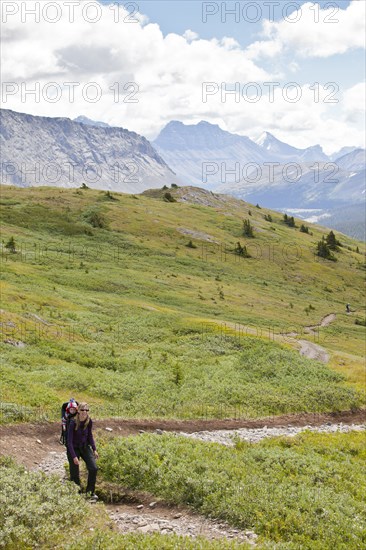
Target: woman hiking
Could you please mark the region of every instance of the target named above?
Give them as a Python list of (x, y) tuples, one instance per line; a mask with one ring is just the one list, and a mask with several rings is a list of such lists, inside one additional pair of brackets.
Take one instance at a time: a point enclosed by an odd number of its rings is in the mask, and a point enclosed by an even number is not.
[(79, 463), (80, 456), (85, 461), (88, 472), (88, 478), (86, 492), (93, 501), (99, 499), (95, 493), (95, 486), (97, 474), (97, 469), (96, 460), (98, 456), (92, 432), (92, 420), (89, 415), (89, 408), (87, 403), (80, 403), (75, 418), (71, 419), (68, 427), (67, 444), (67, 454), (70, 470), (70, 480), (80, 486)]

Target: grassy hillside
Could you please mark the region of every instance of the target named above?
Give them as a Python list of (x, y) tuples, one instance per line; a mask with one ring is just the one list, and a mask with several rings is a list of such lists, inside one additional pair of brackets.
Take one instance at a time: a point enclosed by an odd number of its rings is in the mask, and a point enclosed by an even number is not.
[[(364, 278), (364, 244), (337, 234), (343, 246), (335, 254), (337, 261), (322, 260), (315, 255), (316, 243), (329, 231), (316, 226), (310, 227), (311, 234), (299, 232), (300, 219), (294, 229), (283, 223), (282, 215), (227, 197), (192, 188), (151, 191), (137, 196), (86, 190), (43, 188), (25, 189), (3, 186), (1, 190), (2, 240), (2, 334), (1, 399), (4, 419), (23, 418), (40, 406), (56, 410), (60, 402), (74, 394), (98, 407), (100, 415), (193, 417), (202, 416), (256, 416), (306, 410), (335, 410), (358, 406), (364, 403), (364, 328), (362, 324), (366, 312), (360, 296)], [(296, 339), (308, 339), (326, 348), (331, 354), (329, 367), (300, 357), (296, 347)], [(309, 334), (304, 327), (317, 324), (328, 313), (336, 313), (336, 321)], [(243, 219), (249, 219), (254, 229), (254, 239), (242, 235)], [(233, 253), (238, 242), (247, 246), (248, 259)], [(346, 315), (345, 304), (349, 302), (354, 313)], [(14, 237), (15, 250), (7, 243)]]

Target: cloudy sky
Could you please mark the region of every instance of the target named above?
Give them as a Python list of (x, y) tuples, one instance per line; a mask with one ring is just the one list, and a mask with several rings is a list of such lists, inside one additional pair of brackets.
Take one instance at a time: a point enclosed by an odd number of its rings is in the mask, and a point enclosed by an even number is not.
[(256, 139), (265, 129), (294, 146), (305, 147), (320, 143), (328, 154), (346, 145), (364, 146), (365, 98), (365, 73), (364, 66), (365, 44), (365, 2), (361, 0), (324, 2), (249, 1), (235, 2), (167, 1), (75, 0), (13, 1), (1, 0), (2, 58), (2, 107), (36, 115), (77, 117), (81, 115), (133, 130), (153, 140), (169, 120), (179, 120), (187, 124), (205, 120), (219, 125), (224, 129)]

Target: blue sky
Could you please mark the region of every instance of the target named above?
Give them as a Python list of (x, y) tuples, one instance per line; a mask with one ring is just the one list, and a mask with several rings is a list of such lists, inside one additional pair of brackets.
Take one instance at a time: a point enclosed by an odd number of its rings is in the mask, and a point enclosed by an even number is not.
[[(256, 35), (260, 30), (260, 21), (256, 23), (246, 21), (256, 19), (254, 10), (248, 8), (247, 17), (243, 17), (242, 12), (238, 22), (234, 22), (236, 17), (227, 15), (227, 20), (223, 23), (221, 16), (225, 12), (219, 8), (218, 14), (207, 16), (207, 22), (203, 23), (203, 2), (196, 0), (136, 0), (136, 2), (129, 2), (122, 0), (101, 0), (101, 3), (108, 4), (117, 3), (123, 5), (134, 4), (139, 7), (139, 11), (149, 17), (150, 22), (158, 23), (164, 34), (173, 33), (183, 34), (188, 28), (196, 32), (203, 38), (209, 39), (230, 36), (236, 39), (242, 46), (246, 46), (256, 39)], [(279, 20), (282, 16), (282, 7), (275, 4), (288, 5), (289, 16), (295, 9), (295, 3), (299, 6), (306, 4), (305, 0), (289, 2), (270, 0), (274, 5), (273, 10), (274, 19)], [(313, 2), (322, 7), (331, 4), (335, 5), (344, 10), (349, 6), (351, 0), (319, 0)], [(249, 0), (241, 1), (234, 0), (225, 2), (228, 11), (232, 9), (237, 2), (243, 6), (249, 3)], [(266, 2), (262, 0), (256, 3), (260, 6), (263, 19), (269, 12), (269, 7), (265, 6)], [(219, 5), (223, 2), (219, 0), (210, 3)]]
[[(8, 87), (2, 97), (2, 107), (38, 115), (75, 117), (83, 115), (135, 131), (153, 140), (169, 120), (179, 120), (187, 124), (195, 124), (202, 120), (221, 125), (223, 129), (256, 139), (265, 129), (298, 148), (320, 143), (329, 154), (345, 145), (364, 146), (365, 98), (365, 1), (359, 0), (304, 2), (271, 1), (274, 17), (271, 21), (268, 0), (219, 2), (143, 0), (132, 2), (125, 0), (78, 0), (74, 19), (63, 9), (59, 19), (51, 24), (52, 11), (36, 20), (18, 13), (9, 15), (2, 25), (2, 79)], [(83, 90), (93, 84), (101, 91), (96, 101), (89, 100)], [(86, 18), (84, 7), (95, 3), (101, 15), (93, 22), (93, 5)], [(237, 5), (239, 10), (238, 20), (228, 14), (224, 23), (224, 10), (232, 10)], [(139, 12), (132, 24), (125, 21), (128, 12), (134, 9)], [(76, 82), (76, 95), (70, 99), (69, 82)], [(23, 93), (23, 88), (31, 90), (38, 86), (38, 97)], [(295, 83), (296, 102), (289, 97), (291, 83)], [(224, 94), (237, 84), (239, 88), (236, 96)], [(255, 83), (259, 100), (254, 102), (251, 83)], [(268, 89), (268, 83), (276, 86), (272, 102)], [(35, 0), (28, 0), (17, 5), (35, 6)], [(48, 91), (51, 83), (60, 90)]]
[[(282, 11), (286, 5), (286, 11), (290, 18), (297, 5), (301, 7), (306, 1), (287, 2), (274, 0), (253, 2), (247, 0), (222, 2), (221, 0), (205, 3), (218, 6), (217, 14), (206, 15), (207, 22), (203, 22), (204, 12), (215, 8), (203, 7), (204, 2), (193, 0), (138, 0), (134, 2), (128, 2), (121, 0), (102, 0), (101, 3), (110, 4), (116, 3), (122, 5), (130, 4), (130, 11), (134, 9), (132, 5), (138, 6), (140, 12), (146, 15), (151, 23), (157, 23), (165, 36), (170, 33), (176, 33), (181, 35), (188, 29), (195, 32), (202, 38), (209, 40), (214, 38), (233, 37), (242, 47), (246, 47), (259, 38), (261, 27), (261, 23), (264, 18), (273, 14), (273, 19), (279, 21), (282, 17)], [(297, 79), (300, 83), (314, 81), (324, 82), (336, 81), (342, 86), (350, 86), (360, 81), (360, 71), (365, 79), (364, 51), (354, 51), (343, 55), (341, 59), (337, 56), (331, 57), (325, 61), (315, 59), (303, 60), (301, 67), (301, 73), (297, 74)], [(350, 5), (350, 0), (318, 0), (313, 2), (321, 8), (331, 5), (338, 6), (340, 10), (344, 10)], [(227, 12), (233, 11), (236, 3), (240, 5), (239, 17), (228, 13), (224, 22), (225, 9), (221, 8), (220, 4), (226, 4)], [(251, 2), (259, 5), (258, 12), (248, 7), (248, 11), (243, 13), (243, 7)], [(256, 13), (263, 15), (259, 21), (255, 23)], [(336, 19), (337, 15), (335, 11), (329, 19)], [(286, 63), (286, 59), (281, 58), (280, 63)], [(267, 4), (273, 3), (272, 10)]]

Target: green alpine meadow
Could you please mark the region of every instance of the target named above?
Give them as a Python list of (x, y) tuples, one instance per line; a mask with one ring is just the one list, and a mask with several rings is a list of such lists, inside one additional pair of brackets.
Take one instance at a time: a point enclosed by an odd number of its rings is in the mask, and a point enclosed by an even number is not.
[[(286, 414), (289, 426), (293, 415), (304, 413), (362, 414), (366, 400), (364, 356), (365, 307), (360, 296), (365, 274), (365, 244), (349, 237), (228, 196), (193, 187), (171, 186), (134, 195), (90, 189), (84, 184), (78, 189), (2, 187), (1, 360), (0, 421), (6, 439), (20, 423), (24, 434), (27, 426), (53, 426), (55, 442), (59, 436), (60, 405), (71, 396), (90, 405), (99, 456), (97, 486), (98, 504), (89, 504), (72, 483), (60, 481), (59, 476), (26, 469), (8, 456), (0, 457), (0, 547), (12, 550), (18, 548), (73, 549), (76, 541), (79, 549), (172, 550), (334, 550), (362, 549), (366, 543), (364, 492), (365, 431), (304, 433), (289, 437), (269, 437), (253, 444), (234, 437), (232, 447), (160, 431), (120, 437), (114, 427), (107, 435), (97, 420), (160, 422), (183, 421), (261, 421)], [(119, 532), (107, 506), (128, 503), (134, 510), (141, 497), (204, 519), (255, 537), (242, 540), (149, 532)], [(87, 476), (83, 465), (82, 483)]]
[[(3, 186), (1, 190), (2, 242), (2, 276), (1, 345), (2, 353), (1, 422), (33, 418), (41, 409), (46, 417), (55, 420), (59, 403), (74, 394), (91, 403), (100, 417), (166, 418), (247, 418), (306, 411), (316, 412), (355, 409), (365, 404), (363, 351), (365, 308), (360, 297), (365, 271), (364, 244), (340, 234), (334, 261), (318, 256), (317, 245), (330, 231), (313, 225), (308, 233), (300, 231), (300, 220), (291, 228), (280, 214), (228, 197), (195, 188), (171, 188), (169, 194), (174, 201), (166, 200), (166, 190), (156, 190), (133, 195), (83, 189), (60, 189), (44, 187), (28, 189)], [(329, 362), (321, 362), (299, 355), (300, 339), (327, 350)], [(252, 230), (252, 237), (245, 236), (245, 221)], [(353, 314), (346, 314), (345, 303), (352, 303)], [(332, 321), (322, 326), (322, 319), (332, 314)]]

